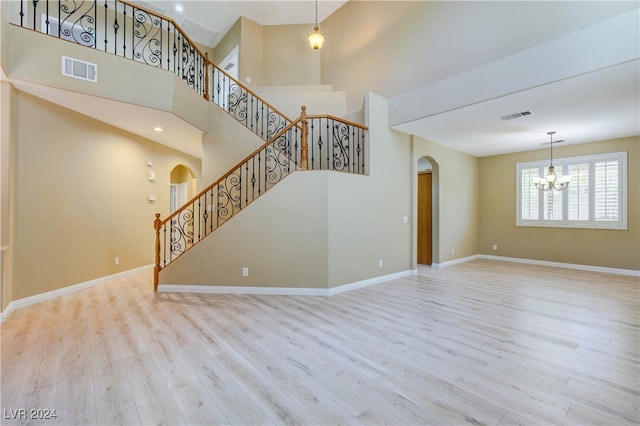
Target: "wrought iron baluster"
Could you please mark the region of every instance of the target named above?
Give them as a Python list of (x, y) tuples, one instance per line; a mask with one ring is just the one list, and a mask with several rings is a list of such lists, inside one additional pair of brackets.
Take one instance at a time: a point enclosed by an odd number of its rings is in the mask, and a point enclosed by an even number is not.
[[(260, 135), (263, 139), (264, 138), (265, 128), (266, 126), (266, 133), (267, 131), (266, 140), (267, 140), (271, 139), (270, 138), (268, 126), (265, 125), (265, 117), (269, 117), (267, 116), (269, 115), (265, 116), (265, 105), (262, 101), (261, 105), (260, 116), (261, 116), (260, 123)], [(267, 105), (266, 109), (268, 114), (269, 107)]]
[(104, 49), (105, 53), (107, 51), (108, 41), (107, 37), (108, 33), (107, 31), (108, 23), (107, 25), (108, 13), (108, 7), (107, 0), (105, 0), (104, 3)]
[[(325, 118), (325, 125), (321, 129), (325, 132), (326, 150), (326, 157), (325, 170), (334, 170), (332, 158), (334, 146), (335, 146), (335, 141), (331, 134), (330, 127), (331, 127), (329, 118)], [(320, 123), (322, 123), (322, 118), (319, 119)]]
[(50, 34), (49, 29), (50, 22), (49, 15), (50, 17), (49, 8), (49, 2), (50, 1), (46, 0), (46, 10), (45, 29), (45, 34)]
[(97, 13), (97, 0), (94, 0), (94, 8), (93, 6), (94, 11), (94, 15), (93, 20), (95, 28), (94, 27), (93, 36), (93, 48), (97, 48), (97, 28), (98, 24)]
[[(248, 185), (245, 185), (245, 207), (249, 204), (248, 193)], [(249, 162), (248, 160), (245, 164), (245, 181), (248, 182), (248, 162)]]
[(355, 173), (355, 144), (357, 140), (356, 135), (356, 128), (355, 126), (351, 126), (352, 130), (352, 136), (351, 136), (353, 143), (349, 144), (351, 145), (352, 152), (350, 152), (351, 159), (351, 163), (349, 167), (349, 172)]
[(208, 229), (207, 227), (207, 223), (209, 216), (209, 207), (207, 204), (207, 195), (206, 193), (201, 197), (205, 199), (204, 200), (205, 207), (203, 213), (202, 212), (203, 223), (204, 235), (206, 238)]
[(161, 69), (162, 67), (162, 58), (164, 53), (163, 34), (162, 27), (164, 19), (161, 18), (159, 22), (158, 29), (159, 52), (160, 57), (158, 65)]
[(362, 148), (362, 173), (364, 174), (366, 173), (365, 164), (365, 136), (364, 131), (361, 132)]
[(118, 16), (118, 1), (114, 0), (114, 21), (113, 25), (114, 33), (114, 51), (113, 53), (117, 55), (118, 37), (117, 39), (119, 27)]
[[(253, 119), (254, 98), (252, 94), (250, 97), (250, 102), (248, 102), (247, 109), (247, 114), (245, 117), (245, 126), (249, 126), (252, 131), (255, 133)], [(249, 120), (251, 120), (251, 124), (249, 125)], [(247, 97), (248, 99), (249, 95), (247, 92)]]
[(37, 30), (37, 9), (39, 0), (32, 0), (33, 8), (33, 30)]
[(256, 198), (255, 195), (256, 176), (255, 171), (255, 155), (254, 155), (251, 160), (252, 162), (252, 176), (251, 180), (252, 186), (252, 201)]
[[(215, 208), (214, 199), (213, 188), (211, 188), (210, 192), (209, 190), (210, 198), (210, 203), (208, 207), (208, 210), (211, 211), (211, 215), (213, 216), (213, 212), (218, 210)], [(211, 217), (210, 226), (210, 232), (213, 232), (214, 227), (213, 226), (213, 217)]]
[(219, 228), (220, 224), (220, 216), (221, 212), (220, 205), (220, 184), (218, 184), (217, 186), (216, 184), (217, 192), (217, 203), (216, 201), (217, 207), (216, 209), (217, 213), (217, 225)]
[(125, 3), (123, 6), (123, 57), (127, 58), (126, 57), (126, 35), (127, 19), (126, 21), (127, 15), (127, 6)]
[(167, 262), (167, 224), (165, 223), (163, 227), (163, 243), (162, 247), (163, 255), (163, 266), (166, 266)]
[(197, 214), (198, 220), (197, 241), (200, 241), (201, 237), (201, 228), (200, 224), (201, 210), (201, 202), (199, 197), (198, 199), (198, 216)]
[(23, 27), (24, 25), (24, 1), (26, 0), (20, 0), (20, 14), (19, 12), (20, 20), (20, 26)]
[[(298, 127), (294, 125), (293, 132), (293, 137), (295, 142), (294, 147), (294, 158), (296, 159), (296, 163), (299, 167), (300, 163), (300, 159), (298, 151), (299, 146), (298, 142), (299, 138), (298, 133)], [(292, 130), (290, 128), (289, 132), (290, 136), (292, 134)]]

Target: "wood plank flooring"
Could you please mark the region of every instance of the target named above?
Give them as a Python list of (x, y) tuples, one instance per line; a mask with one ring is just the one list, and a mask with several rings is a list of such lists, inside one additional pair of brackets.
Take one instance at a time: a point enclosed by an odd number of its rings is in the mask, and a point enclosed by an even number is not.
[[(1, 424), (28, 424), (194, 424), (309, 424), (389, 424), (586, 425), (640, 425), (640, 298), (638, 278), (483, 260), (477, 260), (440, 270), (421, 268), (418, 274), (330, 297), (167, 294), (153, 294), (150, 270), (14, 311), (1, 327)], [(57, 418), (46, 420), (31, 417), (47, 413), (30, 410), (55, 410)]]

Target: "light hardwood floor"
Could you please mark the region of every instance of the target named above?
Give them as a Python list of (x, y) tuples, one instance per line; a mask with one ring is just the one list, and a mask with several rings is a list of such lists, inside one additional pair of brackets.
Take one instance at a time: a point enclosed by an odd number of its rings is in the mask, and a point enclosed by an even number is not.
[[(2, 354), (1, 379), (2, 424), (463, 424), (560, 424), (639, 425), (639, 278), (483, 260), (478, 260), (440, 270), (421, 268), (419, 274), (326, 298), (281, 296), (152, 294), (151, 272), (144, 272), (12, 312), (1, 329)], [(22, 408), (30, 418), (30, 409), (56, 409), (56, 420), (8, 419)]]

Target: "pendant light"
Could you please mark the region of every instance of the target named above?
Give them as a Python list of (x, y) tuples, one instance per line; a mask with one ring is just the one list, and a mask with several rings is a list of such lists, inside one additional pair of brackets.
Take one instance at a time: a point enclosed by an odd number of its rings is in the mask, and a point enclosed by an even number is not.
[(324, 33), (320, 32), (317, 21), (318, 19), (318, 0), (316, 0), (315, 5), (315, 24), (313, 32), (308, 33), (308, 37), (310, 45), (314, 50), (318, 50), (322, 47), (324, 40)]

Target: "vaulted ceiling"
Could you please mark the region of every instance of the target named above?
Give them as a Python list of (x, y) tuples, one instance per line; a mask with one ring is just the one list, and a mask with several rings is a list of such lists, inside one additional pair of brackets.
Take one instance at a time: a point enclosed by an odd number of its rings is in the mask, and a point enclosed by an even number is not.
[[(396, 130), (420, 136), (475, 156), (482, 156), (538, 149), (548, 140), (547, 132), (556, 131), (565, 144), (583, 143), (640, 134), (640, 55), (639, 2), (616, 2), (514, 2), (499, 7), (486, 8), (486, 15), (478, 14), (480, 2), (446, 2), (452, 19), (462, 20), (466, 23), (454, 28), (468, 32), (461, 36), (474, 43), (481, 28), (484, 40), (493, 40), (505, 53), (505, 58), (481, 58), (483, 52), (492, 50), (477, 48), (477, 62), (485, 65), (464, 70), (441, 71), (446, 78), (390, 97), (391, 115), (390, 125)], [(264, 25), (309, 24), (314, 22), (315, 5), (314, 1), (206, 1), (158, 0), (141, 3), (171, 16), (179, 23), (194, 22), (219, 34), (209, 45), (215, 45), (241, 15)], [(317, 21), (322, 22), (347, 1), (319, 0)], [(531, 113), (508, 121), (500, 117), (526, 111)], [(443, 66), (447, 63), (436, 56), (428, 58), (431, 65)], [(567, 61), (566, 52), (576, 52), (576, 57)]]
[[(473, 47), (481, 28), (483, 40), (493, 40), (492, 57), (483, 58), (491, 49), (478, 48), (474, 50), (476, 64), (462, 71), (441, 69), (450, 65), (435, 53), (427, 59), (439, 67), (441, 78), (426, 85), (398, 93), (385, 94), (390, 98), (390, 126), (399, 131), (419, 136), (478, 157), (543, 148), (548, 139), (547, 132), (558, 131), (556, 137), (566, 144), (584, 143), (640, 134), (640, 1), (603, 2), (580, 1), (558, 2), (507, 2), (509, 7), (496, 8), (501, 2), (490, 2), (485, 15), (477, 13), (479, 2), (442, 2), (451, 11), (450, 18), (464, 20), (459, 36)], [(156, 0), (137, 3), (170, 16), (180, 25), (192, 25), (212, 37), (208, 44), (213, 47), (241, 15), (264, 25), (313, 24), (316, 4), (311, 1), (246, 1), (242, 0), (208, 1)], [(170, 146), (174, 140), (191, 141), (186, 152), (196, 156), (202, 155), (199, 143), (201, 132), (170, 114), (163, 118), (174, 130), (157, 135), (152, 131), (159, 112), (148, 113), (139, 107), (101, 99), (96, 118), (147, 138)], [(14, 82), (22, 89), (74, 109), (74, 105), (95, 104), (95, 100), (81, 94), (40, 87), (27, 82)], [(319, 0), (317, 21), (322, 22), (347, 1)], [(125, 116), (137, 118), (130, 123), (122, 123), (124, 107), (130, 112)], [(500, 117), (527, 111), (532, 113), (508, 120)], [(502, 49), (503, 56), (496, 59), (495, 48)], [(415, 57), (416, 66), (420, 67), (425, 59)], [(508, 8), (527, 12), (514, 14)], [(183, 12), (174, 10), (179, 4)], [(452, 31), (445, 26), (442, 31)], [(560, 10), (562, 14), (550, 13)]]

